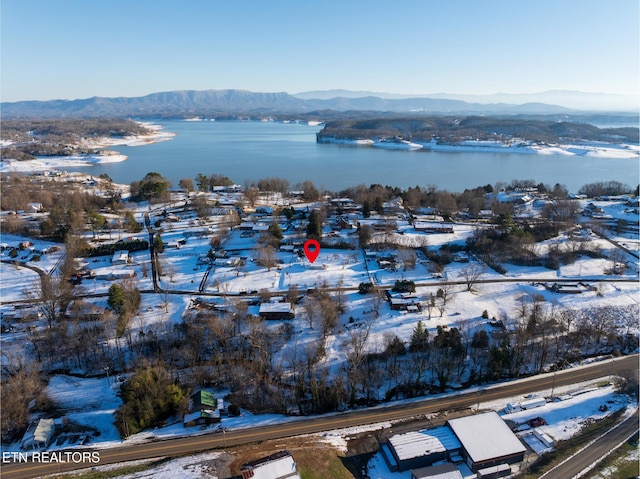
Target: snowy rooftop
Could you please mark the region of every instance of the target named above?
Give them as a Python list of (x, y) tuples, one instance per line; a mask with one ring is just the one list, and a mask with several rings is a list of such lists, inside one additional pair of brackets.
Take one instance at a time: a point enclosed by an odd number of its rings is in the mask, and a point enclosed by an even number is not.
[(424, 430), (417, 432), (412, 432), (396, 435), (389, 438), (389, 442), (393, 447), (400, 461), (435, 453), (460, 449), (461, 445), (449, 427), (443, 426), (432, 429)]
[(293, 310), (289, 302), (277, 302), (271, 303), (260, 303), (259, 313), (293, 313)]
[(452, 464), (448, 463), (449, 464), (444, 464), (411, 470), (412, 477), (419, 479), (462, 479), (463, 477), (459, 469)]
[(525, 447), (496, 412), (489, 412), (481, 414), (459, 418), (447, 421), (451, 428), (466, 450), (470, 458), (475, 462), (480, 462), (492, 459), (521, 453), (525, 452)]

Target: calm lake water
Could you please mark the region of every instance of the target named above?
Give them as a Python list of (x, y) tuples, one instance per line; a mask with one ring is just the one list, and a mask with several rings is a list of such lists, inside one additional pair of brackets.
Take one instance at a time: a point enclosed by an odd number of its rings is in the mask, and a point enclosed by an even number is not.
[(182, 178), (194, 178), (199, 172), (208, 175), (215, 173), (226, 175), (238, 184), (267, 177), (281, 177), (289, 180), (292, 187), (305, 180), (312, 180), (316, 186), (335, 191), (354, 185), (376, 183), (400, 187), (436, 185), (440, 189), (456, 192), (498, 181), (510, 181), (514, 179), (530, 179), (549, 184), (562, 183), (575, 193), (584, 184), (604, 180), (616, 180), (634, 186), (638, 184), (640, 175), (637, 159), (602, 159), (576, 156), (478, 152), (443, 152), (386, 150), (374, 148), (315, 143), (315, 135), (322, 127), (272, 122), (210, 121), (159, 121), (166, 131), (177, 133), (173, 140), (144, 146), (113, 148), (129, 157), (125, 162), (81, 168), (83, 172), (95, 175), (106, 173), (116, 182), (125, 184), (141, 179), (149, 172), (156, 171), (172, 181), (175, 187)]

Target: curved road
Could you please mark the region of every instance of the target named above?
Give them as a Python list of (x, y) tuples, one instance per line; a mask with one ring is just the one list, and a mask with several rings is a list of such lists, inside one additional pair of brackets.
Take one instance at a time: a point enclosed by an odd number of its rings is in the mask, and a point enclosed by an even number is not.
[(589, 472), (586, 469), (604, 459), (608, 453), (615, 449), (627, 440), (638, 431), (639, 427), (638, 423), (639, 419), (638, 410), (636, 413), (622, 422), (573, 456), (568, 460), (560, 464), (541, 476), (540, 479), (560, 479), (577, 478)]
[[(470, 408), (481, 402), (521, 395), (540, 390), (572, 384), (626, 372), (638, 373), (638, 354), (596, 363), (583, 367), (506, 383), (474, 391), (408, 403), (347, 412), (341, 414), (310, 418), (304, 418), (286, 423), (166, 440), (99, 450), (101, 465), (133, 460), (148, 459), (156, 457), (184, 455), (214, 449), (304, 434), (317, 433), (328, 430), (409, 418), (430, 413), (448, 410)], [(92, 464), (11, 463), (2, 465), (2, 479), (17, 479), (37, 477), (58, 472), (63, 472), (92, 466)]]

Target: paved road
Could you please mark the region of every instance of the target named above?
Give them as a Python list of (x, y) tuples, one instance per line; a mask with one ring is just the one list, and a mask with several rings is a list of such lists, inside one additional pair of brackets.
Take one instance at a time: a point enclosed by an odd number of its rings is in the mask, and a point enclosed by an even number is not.
[(632, 436), (639, 428), (639, 418), (637, 410), (636, 413), (621, 423), (616, 428), (611, 430), (603, 436), (565, 462), (541, 476), (540, 479), (564, 479), (582, 477), (577, 475), (590, 466), (604, 459), (605, 455)]
[[(405, 404), (358, 410), (340, 414), (304, 419), (275, 425), (160, 441), (138, 445), (132, 445), (100, 450), (100, 465), (126, 461), (194, 453), (207, 450), (305, 434), (317, 433), (327, 430), (402, 419), (440, 411), (470, 408), (480, 402), (521, 395), (540, 390), (567, 385), (620, 373), (631, 372), (638, 374), (638, 355), (634, 355), (593, 364), (586, 367), (558, 372), (554, 375), (539, 376), (482, 389), (478, 392), (463, 393)], [(91, 464), (66, 464), (17, 463), (2, 465), (2, 479), (18, 479), (29, 478), (91, 466)]]

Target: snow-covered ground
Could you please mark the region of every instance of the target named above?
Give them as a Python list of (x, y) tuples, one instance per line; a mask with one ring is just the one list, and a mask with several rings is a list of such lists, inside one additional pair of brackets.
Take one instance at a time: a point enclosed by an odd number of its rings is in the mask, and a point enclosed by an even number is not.
[[(433, 277), (426, 259), (418, 253), (416, 268), (404, 271), (401, 264), (396, 270), (382, 267), (374, 257), (368, 257), (360, 250), (323, 249), (313, 266), (292, 252), (278, 251), (279, 263), (269, 270), (257, 265), (256, 235), (249, 238), (236, 229), (224, 237), (223, 247), (247, 261), (237, 266), (213, 266), (204, 285), (205, 292), (227, 294), (217, 297), (198, 295), (197, 290), (209, 267), (198, 262), (210, 251), (209, 237), (184, 233), (199, 229), (215, 233), (222, 216), (200, 225), (194, 215), (185, 213), (175, 223), (163, 222), (162, 239), (170, 245), (185, 240), (183, 247), (168, 247), (160, 256), (164, 272), (160, 280), (160, 287), (192, 294), (143, 293), (140, 313), (131, 322), (132, 335), (160, 328), (170, 328), (184, 320), (196, 298), (230, 307), (245, 298), (243, 293), (263, 290), (285, 294), (293, 284), (303, 293), (322, 284), (355, 288), (362, 282), (372, 281), (379, 285), (392, 286), (396, 280), (409, 279), (421, 284), (415, 293), (423, 305), (442, 287), (441, 281), (462, 281), (466, 269), (477, 262), (452, 262), (446, 266), (441, 278)], [(481, 315), (486, 310), (490, 318), (512, 317), (523, 298), (534, 298), (548, 308), (582, 310), (606, 309), (615, 313), (613, 325), (638, 333), (639, 277), (631, 267), (618, 277), (606, 273), (611, 260), (582, 257), (572, 264), (562, 265), (558, 270), (505, 264), (506, 276), (483, 266), (480, 279), (497, 281), (475, 285), (472, 292), (462, 285), (455, 286), (444, 308), (414, 312), (392, 311), (386, 302), (381, 302), (377, 318), (371, 296), (345, 290), (342, 297), (345, 309), (335, 333), (327, 338), (324, 362), (337, 368), (345, 359), (344, 342), (352, 330), (370, 324), (369, 352), (381, 352), (386, 335), (391, 331), (404, 341), (409, 341), (417, 321), (421, 320), (433, 336), (438, 326), (456, 327), (470, 335), (477, 329), (488, 327)], [(47, 394), (64, 410), (66, 418), (99, 432), (90, 442), (105, 447), (123, 444), (113, 423), (113, 413), (122, 403), (116, 393), (120, 377), (82, 379), (67, 374), (50, 377)], [(550, 423), (542, 429), (556, 440), (573, 435), (586, 417), (601, 417), (600, 404), (610, 404), (609, 411), (625, 406), (624, 399), (614, 395), (610, 388), (601, 388), (560, 403), (551, 403), (539, 409), (515, 414), (514, 420), (523, 421), (541, 415)], [(3, 303), (23, 300), (39, 281), (38, 274), (30, 269), (0, 262), (0, 297)], [(139, 290), (152, 289), (148, 251), (132, 253), (130, 265), (113, 266), (110, 256), (85, 259), (81, 267), (99, 274), (121, 269), (133, 271)], [(454, 224), (454, 233), (426, 235), (399, 221), (401, 233), (396, 236), (405, 240), (408, 246), (427, 238), (429, 249), (454, 243), (463, 244), (477, 225)], [(65, 253), (59, 245), (31, 239), (33, 244), (20, 252), (18, 259), (47, 273), (53, 272)], [(295, 420), (278, 414), (255, 416), (245, 411), (240, 418), (224, 418), (224, 427), (234, 429)], [(144, 431), (127, 439), (128, 443), (207, 432), (185, 428), (180, 422), (151, 431)], [(278, 360), (285, 359), (292, 351), (317, 338), (317, 329), (311, 329), (300, 313), (301, 319), (292, 323), (296, 340), (281, 349)], [(17, 322), (13, 332), (0, 336), (3, 351), (26, 348), (29, 323)], [(568, 278), (577, 279), (594, 287), (579, 294), (557, 294), (541, 285)], [(77, 287), (76, 293), (107, 293), (112, 281), (90, 278)], [(326, 432), (321, 439), (344, 451), (347, 438), (358, 430)], [(611, 216), (636, 218), (616, 202), (597, 202)], [(640, 243), (636, 235), (615, 235), (614, 240), (637, 252)], [(610, 242), (588, 234), (589, 240), (607, 254), (615, 248)], [(537, 245), (542, 250), (556, 244), (563, 247), (570, 239), (564, 234)], [(15, 248), (28, 238), (3, 234), (0, 242)], [(380, 477), (409, 477), (381, 472), (384, 464), (373, 464)], [(49, 251), (55, 245), (59, 251), (40, 254), (40, 261), (31, 261), (36, 251)], [(353, 241), (353, 233), (339, 232), (337, 239)], [(137, 217), (150, 210), (149, 205), (139, 205), (135, 213)], [(96, 306), (106, 307), (106, 297), (89, 300)], [(123, 234), (115, 232), (100, 238), (115, 241)], [(2, 313), (17, 312), (12, 305), (2, 304)], [(0, 259), (9, 260), (9, 248), (0, 252)], [(278, 328), (282, 321), (267, 322), (267, 328)], [(249, 305), (249, 313), (258, 315), (258, 305)], [(153, 223), (163, 206), (151, 211)], [(148, 239), (145, 231), (130, 237)], [(381, 251), (378, 255), (390, 255), (396, 251)], [(496, 282), (503, 279), (520, 280), (512, 282)], [(52, 447), (69, 447), (69, 442)], [(482, 405), (501, 409), (503, 405)]]
[[(554, 394), (566, 396), (566, 401), (548, 402), (545, 406), (502, 416), (505, 420), (509, 419), (519, 423), (525, 423), (530, 419), (541, 417), (546, 420), (547, 425), (538, 427), (541, 431), (547, 434), (557, 441), (569, 439), (579, 433), (589, 422), (603, 418), (619, 410), (626, 408), (625, 416), (632, 414), (637, 408), (637, 403), (631, 402), (628, 397), (616, 393), (612, 386), (597, 387), (596, 381), (555, 389)], [(411, 479), (411, 472), (391, 472), (380, 453), (376, 453), (368, 464), (370, 479)], [(521, 396), (505, 400), (496, 401), (489, 403), (480, 403), (480, 410), (500, 410), (509, 402), (517, 402), (523, 400)], [(470, 473), (465, 464), (461, 471), (463, 477)], [(538, 392), (541, 397), (551, 392), (547, 390)], [(607, 407), (606, 411), (599, 410), (602, 405)]]
[[(202, 434), (210, 431), (183, 427), (181, 423), (137, 434), (125, 441), (118, 439), (111, 414), (121, 400), (115, 396), (114, 389), (117, 378), (111, 378), (111, 386), (106, 379), (79, 379), (61, 375), (52, 377), (47, 391), (60, 406), (68, 410), (66, 417), (82, 424), (90, 425), (100, 431), (101, 435), (90, 443), (108, 447), (144, 442), (154, 438), (165, 439), (193, 433)], [(559, 387), (554, 390), (554, 397), (563, 397), (563, 401), (549, 402), (544, 406), (511, 414), (503, 414), (502, 418), (522, 423), (537, 417), (543, 417), (548, 424), (538, 428), (556, 440), (565, 440), (575, 435), (591, 421), (603, 418), (621, 409), (627, 409), (626, 415), (631, 414), (638, 406), (627, 397), (616, 393), (612, 385), (603, 385), (603, 381), (591, 381), (574, 385)], [(142, 472), (123, 476), (132, 479), (145, 478), (202, 477), (216, 478), (208, 462), (218, 457), (219, 453), (204, 453), (176, 459)], [(379, 423), (364, 426), (325, 431), (317, 436), (320, 441), (342, 453), (346, 453), (349, 439), (360, 434), (391, 427), (392, 423)], [(223, 418), (224, 428), (236, 429), (296, 420), (292, 418), (279, 415), (253, 415), (244, 411), (240, 418)], [(410, 479), (410, 472), (392, 473), (378, 452), (369, 463), (369, 474), (372, 479)], [(480, 404), (480, 410), (502, 410), (507, 404), (522, 401), (524, 397), (518, 396)], [(543, 390), (536, 393), (539, 397), (550, 396), (551, 390)], [(98, 469), (112, 469), (124, 464), (98, 467)], [(68, 443), (50, 449), (69, 447)], [(600, 409), (605, 404), (606, 412)]]
[[(464, 141), (459, 144), (438, 143), (435, 139), (428, 142), (413, 140), (417, 147), (427, 150), (436, 151), (466, 152), (470, 151), (481, 152), (502, 152), (545, 155), (556, 154), (578, 156), (589, 156), (601, 158), (638, 158), (640, 154), (640, 146), (633, 144), (618, 144), (599, 142), (587, 142), (551, 145), (545, 144), (538, 144), (531, 142), (521, 142), (513, 141), (508, 143), (499, 141), (469, 140)], [(373, 140), (352, 140), (337, 138), (322, 137), (321, 143), (349, 144), (359, 146), (380, 146), (379, 142), (374, 144)], [(409, 149), (399, 145), (395, 148)]]
[[(144, 479), (148, 478), (159, 479), (174, 479), (178, 478), (185, 479), (218, 479), (215, 469), (211, 466), (211, 461), (219, 457), (221, 453), (214, 452), (182, 457), (165, 462), (160, 465), (140, 472), (118, 476), (122, 479)], [(117, 464), (106, 466), (97, 466), (92, 470), (103, 471), (107, 471), (119, 468), (125, 466), (132, 466), (146, 461), (134, 461), (121, 464)]]
[[(112, 151), (111, 154), (100, 154), (64, 156), (39, 157), (33, 160), (20, 161), (9, 159), (0, 160), (0, 172), (22, 172), (45, 171), (61, 168), (67, 169), (76, 166), (88, 166), (103, 163), (123, 162), (129, 157)], [(117, 146), (141, 146), (172, 139), (176, 134), (163, 131), (160, 125), (140, 122), (141, 125), (149, 129), (151, 133), (147, 135), (129, 136), (121, 138), (102, 138), (95, 140), (84, 140), (80, 143), (80, 147), (91, 149), (99, 149)]]

